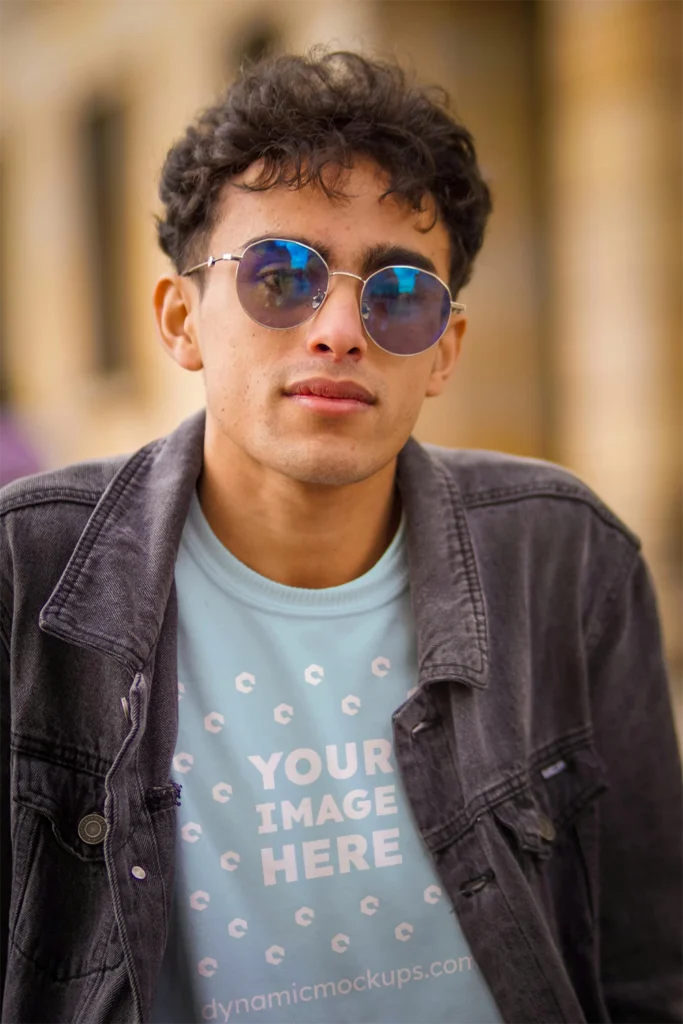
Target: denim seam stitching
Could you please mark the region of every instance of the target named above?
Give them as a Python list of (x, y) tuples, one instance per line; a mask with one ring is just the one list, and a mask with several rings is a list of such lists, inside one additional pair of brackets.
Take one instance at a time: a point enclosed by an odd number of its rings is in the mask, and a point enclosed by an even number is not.
[[(94, 995), (97, 990), (95, 973), (93, 976), (87, 989), (84, 993), (82, 998), (80, 1010), (75, 1018), (76, 1024), (83, 1022), (87, 1024), (88, 1019), (85, 1015), (93, 1000)], [(112, 970), (112, 968), (108, 968), (106, 963), (107, 953), (112, 942), (112, 938), (116, 925), (115, 917), (112, 912), (112, 923), (106, 943), (104, 944), (102, 960), (97, 974), (101, 983), (108, 971)], [(119, 966), (121, 962), (120, 959), (113, 969)], [(121, 958), (123, 960), (123, 952)]]
[(162, 910), (164, 929), (165, 934), (168, 934), (167, 893), (156, 836), (151, 813), (146, 801), (146, 791), (139, 772), (139, 763), (140, 747), (137, 748), (135, 756), (135, 773), (141, 805), (140, 818), (144, 817), (147, 830), (153, 848), (156, 867), (157, 876), (160, 881), (163, 896), (162, 901)]
[(52, 503), (73, 503), (87, 505), (96, 505), (102, 495), (103, 491), (82, 491), (65, 488), (56, 488), (52, 490), (42, 491), (32, 495), (17, 496), (15, 500), (6, 500), (5, 504), (0, 506), (0, 515), (7, 515), (30, 507)]
[[(99, 967), (89, 978), (84, 980), (84, 989), (81, 1000), (81, 1009), (77, 1011), (73, 1019), (75, 1024), (84, 1020), (84, 1011), (92, 1002), (93, 996), (97, 989), (97, 982), (101, 982), (105, 971), (104, 964), (101, 962)], [(109, 939), (104, 948), (103, 960), (106, 955)]]
[[(473, 799), (468, 805), (466, 811), (461, 812), (457, 817), (447, 824), (438, 826), (422, 832), (425, 839), (435, 837), (442, 833), (444, 834), (437, 841), (438, 845), (433, 848), (433, 852), (454, 842), (472, 828), (478, 818), (486, 811), (491, 810), (500, 803), (530, 788), (531, 784), (530, 778), (526, 772), (522, 771), (497, 786), (493, 787)], [(490, 796), (494, 792), (499, 792), (496, 797)]]
[(613, 615), (616, 615), (619, 606), (618, 599), (622, 596), (628, 580), (633, 572), (641, 556), (637, 550), (628, 561), (625, 557), (620, 561), (611, 584), (605, 588), (605, 595), (602, 599), (600, 604), (593, 614), (594, 622), (587, 634), (584, 645), (587, 659), (591, 656), (605, 632)]
[(554, 759), (563, 754), (569, 755), (582, 748), (588, 746), (592, 748), (593, 734), (592, 725), (581, 725), (566, 733), (562, 737), (555, 739), (541, 747), (530, 756), (529, 761), (530, 770), (535, 770), (549, 759)]
[[(130, 744), (137, 739), (137, 732), (140, 728), (139, 708), (134, 719), (135, 724), (128, 733), (107, 776), (105, 811), (109, 802), (112, 829), (105, 834), (104, 845), (105, 860), (110, 889), (114, 918), (119, 926), (119, 932), (136, 1015), (142, 1021), (142, 995), (131, 945), (126, 926), (126, 917), (112, 844), (112, 836), (118, 822), (119, 803), (115, 777), (125, 760)], [(138, 673), (133, 682), (132, 690), (138, 675), (144, 684), (143, 673)], [(135, 696), (139, 703), (139, 695)]]
[(11, 639), (12, 617), (3, 604), (0, 604), (0, 638), (6, 650), (9, 662), (11, 658)]
[[(13, 909), (12, 915), (8, 920), (8, 939), (10, 944), (18, 948), (15, 938), (17, 925), (20, 917), (33, 865), (36, 840), (36, 836), (40, 823), (38, 819), (34, 819), (33, 826), (30, 831), (26, 848), (30, 852), (30, 856), (27, 856), (27, 866), (23, 885), (18, 896), (16, 905)], [(26, 824), (30, 829), (30, 821), (27, 820)], [(13, 847), (17, 844), (13, 840)], [(24, 816), (28, 819), (28, 813)], [(13, 884), (12, 888), (14, 888), (14, 879)]]
[(506, 500), (515, 501), (537, 498), (551, 498), (575, 501), (585, 505), (598, 515), (605, 523), (619, 530), (634, 546), (641, 547), (640, 538), (631, 530), (602, 503), (579, 489), (574, 489), (569, 486), (547, 484), (540, 486), (519, 485), (513, 488), (502, 488), (462, 495), (463, 504), (469, 509), (491, 505), (504, 504)]
[[(528, 770), (524, 769), (516, 773), (503, 782), (495, 784), (477, 795), (462, 812), (448, 823), (421, 832), (425, 839), (432, 838), (444, 833), (437, 841), (439, 848), (457, 840), (471, 828), (482, 813), (493, 810), (500, 804), (525, 791), (533, 793), (533, 782), (530, 773), (549, 755), (547, 747), (530, 760)], [(578, 727), (571, 742), (554, 741), (555, 748), (568, 756), (577, 750), (588, 745), (586, 741), (592, 739), (592, 730)], [(586, 786), (582, 790), (582, 797), (590, 787)]]
[(53, 984), (64, 985), (69, 985), (73, 982), (88, 978), (101, 973), (102, 968), (100, 967), (81, 973), (69, 974), (69, 977), (57, 977), (47, 968), (38, 961), (24, 951), (16, 941), (13, 944), (13, 950), (17, 953), (25, 960), (30, 963), (43, 975), (48, 977)]
[(486, 488), (482, 490), (469, 491), (461, 492), (464, 502), (514, 495), (554, 493), (578, 497), (583, 500), (594, 501), (582, 486), (554, 481), (543, 480), (535, 482), (527, 482), (519, 484)]
[[(61, 586), (65, 597), (70, 596), (111, 513), (123, 495), (125, 488), (132, 484), (154, 453), (156, 444), (137, 452), (114, 478), (110, 485), (111, 489), (106, 504), (99, 504), (90, 520), (92, 535), (77, 553), (71, 565), (66, 568)], [(62, 605), (52, 602), (45, 606), (44, 614), (54, 613), (58, 619), (64, 618)]]
[[(530, 940), (513, 910), (512, 906), (503, 887), (498, 882), (497, 886), (510, 917), (516, 926), (518, 932), (523, 938), (527, 949), (536, 964), (538, 969), (546, 984), (547, 990), (553, 1001), (562, 1019), (565, 1017), (555, 991), (555, 988), (550, 978), (548, 977), (541, 961), (536, 954), (534, 945)], [(484, 848), (488, 858), (489, 864), (491, 863), (491, 848), (487, 838), (484, 834), (483, 839)]]
[[(460, 683), (461, 679), (453, 680), (452, 675), (454, 669), (460, 670), (464, 679), (464, 681), (480, 687), (482, 683), (479, 673), (470, 665), (466, 665), (459, 663), (450, 662), (448, 663), (441, 663), (420, 669), (419, 674), (420, 678), (429, 683), (442, 681), (449, 682), (455, 681)], [(448, 675), (442, 676), (442, 672)]]
[[(12, 751), (23, 756), (34, 757), (47, 763), (95, 777), (103, 781), (111, 767), (111, 763), (104, 761), (96, 755), (77, 747), (68, 747), (61, 745), (51, 747), (49, 751), (44, 751), (41, 746), (31, 746), (31, 740), (12, 732), (11, 737), (12, 741), (11, 746)], [(79, 764), (65, 758), (69, 750), (77, 755), (81, 755), (103, 765), (101, 770)]]
[[(483, 668), (487, 662), (487, 624), (485, 608), (475, 556), (465, 512), (461, 509), (456, 509), (456, 526), (465, 559), (465, 575), (468, 582), (473, 608)], [(453, 498), (452, 481), (446, 479)]]
[[(103, 641), (105, 648), (105, 652), (110, 654), (121, 664), (132, 671), (139, 671), (141, 664), (133, 649), (107, 634), (101, 633), (95, 630), (86, 630), (78, 627), (77, 620), (63, 609), (56, 607), (54, 612), (60, 623), (69, 628), (68, 636), (51, 625), (49, 631), (53, 635), (66, 639), (71, 642), (75, 639), (81, 641)], [(47, 606), (47, 612), (53, 611), (52, 607)]]
[[(455, 482), (443, 466), (437, 463), (436, 468), (445, 484), (449, 497), (460, 549), (462, 553), (464, 574), (473, 611), (477, 641), (477, 648), (481, 661), (479, 673), (485, 671), (488, 662), (487, 653), (487, 625), (485, 607), (480, 584), (480, 580), (465, 511), (460, 502), (461, 496)], [(457, 568), (451, 562), (451, 569), (455, 576)], [(457, 666), (464, 669), (472, 670), (471, 666)]]
[(73, 592), (77, 582), (113, 509), (123, 496), (125, 488), (131, 484), (153, 456), (162, 442), (155, 442), (138, 452), (125, 464), (110, 484), (111, 489), (106, 505), (99, 504), (90, 520), (92, 535), (76, 554), (73, 561), (66, 569), (60, 585), (62, 602), (52, 601), (46, 604), (41, 615), (41, 619), (52, 613), (60, 623), (72, 627), (71, 639), (105, 641), (109, 652), (115, 657), (119, 654), (126, 667), (138, 668), (137, 662), (129, 660), (135, 657), (135, 652), (125, 645), (121, 644), (112, 637), (103, 635), (93, 630), (78, 629), (75, 621), (63, 607), (64, 602)]

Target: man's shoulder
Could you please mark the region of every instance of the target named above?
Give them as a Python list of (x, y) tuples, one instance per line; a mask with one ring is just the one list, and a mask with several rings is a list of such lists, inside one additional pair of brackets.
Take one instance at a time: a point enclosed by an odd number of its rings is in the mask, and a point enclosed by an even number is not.
[[(22, 477), (0, 488), (0, 604), (3, 631), (8, 638), (11, 630), (10, 618), (17, 587), (30, 585), (32, 600), (43, 603), (59, 579), (95, 507), (127, 457), (117, 456), (68, 465), (63, 468)], [(37, 610), (32, 607), (32, 613), (37, 619)]]
[(22, 477), (0, 488), (0, 516), (14, 511), (61, 503), (94, 507), (110, 485), (116, 486), (117, 478), (123, 486), (125, 476), (135, 475), (142, 466), (155, 467), (157, 458), (165, 454), (160, 471), (170, 477), (184, 471), (196, 473), (196, 452), (201, 453), (205, 413), (203, 408), (179, 423), (170, 433), (151, 439), (136, 449), (129, 452), (71, 464), (49, 471)]
[(464, 508), (473, 512), (478, 509), (513, 505), (525, 506), (525, 515), (537, 510), (545, 518), (548, 503), (561, 508), (563, 515), (579, 520), (586, 517), (599, 520), (608, 528), (617, 531), (632, 545), (640, 547), (640, 539), (591, 486), (565, 466), (548, 460), (487, 449), (461, 448), (448, 448), (430, 444), (421, 445), (434, 461), (444, 468), (457, 486)]
[(72, 503), (93, 506), (97, 503), (111, 481), (130, 456), (125, 454), (75, 463), (56, 469), (22, 477), (0, 488), (0, 515), (31, 506), (40, 506), (53, 503)]

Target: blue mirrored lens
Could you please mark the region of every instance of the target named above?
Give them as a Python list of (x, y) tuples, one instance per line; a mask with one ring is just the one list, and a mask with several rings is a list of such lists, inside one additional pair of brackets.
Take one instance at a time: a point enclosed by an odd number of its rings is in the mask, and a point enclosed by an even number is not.
[(268, 239), (249, 246), (245, 251), (239, 265), (236, 282), (239, 299), (244, 309), (255, 321), (263, 326), (279, 329), (297, 326), (307, 320), (321, 304), (326, 293), (328, 282), (328, 270), (322, 259), (315, 251), (300, 243), (286, 240)]
[(364, 287), (361, 302), (361, 314), (368, 334), (380, 347), (395, 354), (406, 355), (416, 354), (429, 348), (438, 341), (446, 329), (451, 313), (451, 303), (449, 291), (440, 280), (430, 273), (410, 267), (389, 267), (377, 272), (369, 278)]

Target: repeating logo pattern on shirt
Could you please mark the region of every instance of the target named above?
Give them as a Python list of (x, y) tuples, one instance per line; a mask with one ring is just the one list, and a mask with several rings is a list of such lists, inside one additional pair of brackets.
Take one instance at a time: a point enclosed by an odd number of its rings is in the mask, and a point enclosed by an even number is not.
[[(323, 752), (305, 747), (248, 755), (248, 760), (264, 793), (264, 801), (255, 805), (255, 823), (259, 835), (284, 834), (331, 823), (352, 822), (373, 815), (378, 819), (397, 814), (394, 774), (391, 744), (385, 737), (372, 737), (342, 744), (327, 744)], [(308, 879), (390, 867), (402, 864), (399, 827), (385, 827), (372, 830), (371, 843), (362, 834), (336, 835), (334, 852), (331, 839), (283, 843), (280, 847), (261, 845), (262, 883), (268, 887)], [(303, 790), (326, 774), (333, 780), (350, 780), (360, 774), (366, 777), (358, 787), (347, 791), (342, 799), (326, 792), (318, 801), (306, 795), (299, 800), (273, 800), (279, 781), (285, 779)], [(217, 804), (229, 804), (234, 795), (234, 781), (202, 779)], [(208, 742), (223, 731), (227, 721), (222, 711), (212, 709), (202, 719)], [(235, 691), (247, 701), (258, 685), (258, 677), (245, 670), (234, 677)], [(359, 919), (372, 918), (382, 913), (382, 901), (370, 892), (358, 902)], [(302, 672), (302, 685), (318, 688), (325, 683), (325, 666), (310, 663)], [(273, 721), (284, 728), (296, 717), (296, 704), (281, 702), (272, 708)], [(350, 692), (339, 701), (339, 713), (354, 717), (363, 713), (363, 698)], [(391, 659), (380, 655), (371, 660), (369, 677), (378, 685), (391, 671)], [(249, 921), (236, 916), (227, 924), (228, 937), (240, 942), (249, 936)], [(200, 915), (211, 904), (211, 894), (200, 888), (188, 895), (189, 908)], [(188, 844), (196, 844), (204, 837), (201, 823), (189, 820), (181, 826), (181, 838)], [(173, 760), (174, 770), (184, 776), (195, 768), (195, 757), (191, 751), (178, 751)], [(265, 963), (276, 967), (287, 959), (286, 947), (276, 942), (262, 951)], [(220, 868), (229, 873), (239, 872), (241, 860), (240, 850), (230, 849), (220, 854)], [(303, 905), (294, 912), (293, 924), (304, 930), (316, 921), (315, 907)], [(342, 931), (328, 937), (329, 948), (342, 957), (352, 945), (351, 937)], [(401, 920), (392, 927), (396, 943), (406, 943), (414, 939), (413, 923)], [(205, 956), (196, 965), (201, 977), (212, 977), (220, 968), (216, 956)], [(441, 900), (441, 887), (432, 884), (423, 890), (424, 903), (432, 906)], [(179, 699), (188, 696), (189, 682), (178, 683)], [(407, 699), (417, 692), (416, 687), (407, 692)]]

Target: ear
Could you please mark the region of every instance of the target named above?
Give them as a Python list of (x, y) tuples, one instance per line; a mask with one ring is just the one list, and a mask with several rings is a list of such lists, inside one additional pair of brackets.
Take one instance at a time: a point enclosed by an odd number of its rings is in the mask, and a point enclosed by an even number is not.
[(461, 352), (462, 340), (467, 324), (466, 319), (460, 317), (451, 324), (435, 348), (434, 362), (425, 393), (426, 397), (434, 397), (440, 394), (451, 375)]
[(155, 287), (153, 300), (156, 325), (162, 345), (171, 357), (181, 366), (190, 371), (200, 371), (203, 365), (198, 339), (196, 325), (199, 303), (198, 291), (194, 284), (176, 274), (169, 274), (160, 278)]

